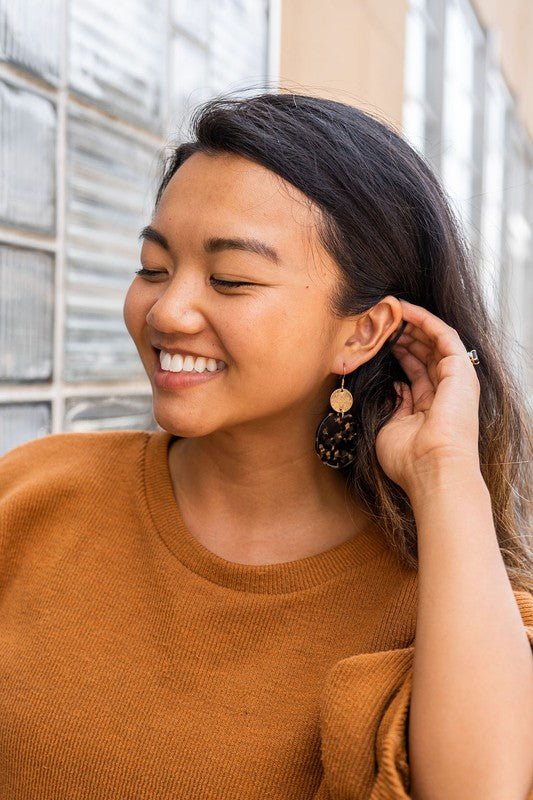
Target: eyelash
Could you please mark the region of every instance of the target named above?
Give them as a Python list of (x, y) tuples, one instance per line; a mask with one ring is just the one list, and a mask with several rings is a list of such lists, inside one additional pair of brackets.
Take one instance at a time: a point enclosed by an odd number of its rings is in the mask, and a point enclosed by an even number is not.
[[(229, 287), (250, 286), (256, 284), (249, 282), (227, 281), (215, 278), (211, 278), (211, 281), (217, 285), (222, 286)], [(163, 274), (158, 271), (150, 270), (144, 269), (146, 268), (141, 268), (134, 273), (142, 277), (147, 277), (154, 276), (158, 274)]]

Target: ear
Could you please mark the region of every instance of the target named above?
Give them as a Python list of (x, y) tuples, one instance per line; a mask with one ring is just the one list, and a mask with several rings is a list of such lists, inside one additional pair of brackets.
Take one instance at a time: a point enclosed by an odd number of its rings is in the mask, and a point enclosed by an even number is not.
[(401, 302), (392, 295), (387, 295), (371, 308), (356, 317), (348, 317), (340, 325), (338, 337), (339, 345), (335, 354), (332, 371), (338, 374), (343, 374), (343, 365), (347, 374), (376, 355), (386, 342), (397, 331), (403, 320)]

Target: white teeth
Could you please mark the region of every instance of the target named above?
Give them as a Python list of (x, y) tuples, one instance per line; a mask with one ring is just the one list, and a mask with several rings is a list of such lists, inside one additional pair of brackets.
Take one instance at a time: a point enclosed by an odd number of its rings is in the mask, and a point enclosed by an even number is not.
[(180, 354), (173, 355), (162, 350), (159, 353), (160, 362), (162, 369), (168, 371), (178, 372), (182, 371), (189, 372), (195, 371), (199, 373), (206, 371), (212, 372), (223, 369), (227, 366), (224, 361), (200, 356), (195, 358), (191, 354), (184, 357)]
[(179, 354), (172, 356), (169, 363), (168, 370), (177, 372), (182, 370), (183, 364), (183, 357)]

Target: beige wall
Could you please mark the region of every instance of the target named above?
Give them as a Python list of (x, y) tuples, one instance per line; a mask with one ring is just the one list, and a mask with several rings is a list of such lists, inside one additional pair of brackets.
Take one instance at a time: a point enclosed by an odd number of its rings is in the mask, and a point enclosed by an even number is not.
[(508, 85), (516, 98), (519, 117), (533, 138), (533, 0), (471, 0), (484, 27), (494, 29), (500, 54), (500, 65)]
[[(403, 95), (404, 33), (408, 0), (311, 0), (281, 0), (281, 34), (280, 79), (282, 85), (295, 91), (316, 93), (366, 108), (378, 110), (400, 127)], [(501, 66), (509, 87), (516, 97), (519, 117), (533, 137), (533, 0), (471, 0), (483, 27), (494, 28), (501, 56)]]
[(373, 0), (282, 0), (280, 82), (283, 87), (309, 94), (315, 93), (378, 112), (400, 126), (403, 94), (404, 35), (407, 0), (388, 0), (384, 2)]

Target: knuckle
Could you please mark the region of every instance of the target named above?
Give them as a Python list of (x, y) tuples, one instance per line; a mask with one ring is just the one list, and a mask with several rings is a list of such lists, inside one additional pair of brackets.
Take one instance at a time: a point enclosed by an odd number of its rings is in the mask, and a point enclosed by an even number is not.
[(450, 327), (449, 329), (451, 337), (456, 341), (461, 343), (462, 345), (462, 341), (459, 334), (456, 329)]
[(463, 344), (462, 343), (458, 334), (453, 328), (448, 327), (442, 334), (442, 341), (445, 343), (455, 347), (459, 344)]

